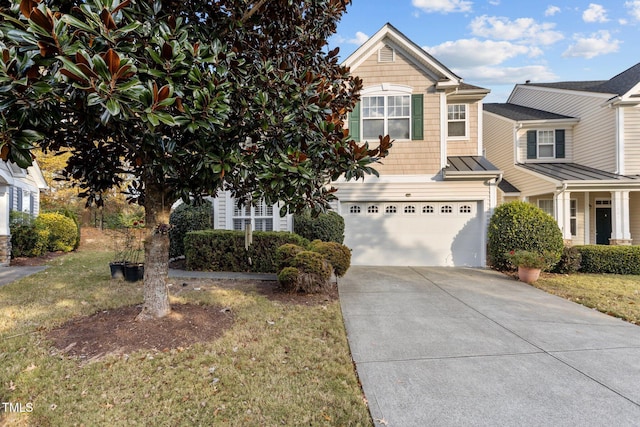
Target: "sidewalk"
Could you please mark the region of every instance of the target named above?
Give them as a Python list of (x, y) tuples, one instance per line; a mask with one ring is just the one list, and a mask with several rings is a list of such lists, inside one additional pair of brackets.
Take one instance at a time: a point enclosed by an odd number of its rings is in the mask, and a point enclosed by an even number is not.
[(340, 298), (351, 350), (375, 425), (400, 427), (423, 426), (638, 426), (640, 420), (640, 327), (628, 323), (549, 294), (491, 271), (478, 269), (377, 267), (352, 267), (339, 284)]
[(12, 282), (27, 276), (37, 273), (46, 269), (46, 266), (22, 266), (18, 267), (12, 266), (7, 267), (0, 267), (0, 286), (5, 285)]

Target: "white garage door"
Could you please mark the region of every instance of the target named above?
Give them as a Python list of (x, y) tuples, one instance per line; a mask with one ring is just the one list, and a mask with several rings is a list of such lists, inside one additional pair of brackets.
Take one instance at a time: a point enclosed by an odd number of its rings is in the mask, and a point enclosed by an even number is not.
[(345, 220), (345, 244), (352, 249), (352, 265), (433, 266), (484, 266), (483, 237), (482, 202), (473, 201), (463, 202), (445, 202), (384, 203), (374, 202), (342, 203), (342, 214)]

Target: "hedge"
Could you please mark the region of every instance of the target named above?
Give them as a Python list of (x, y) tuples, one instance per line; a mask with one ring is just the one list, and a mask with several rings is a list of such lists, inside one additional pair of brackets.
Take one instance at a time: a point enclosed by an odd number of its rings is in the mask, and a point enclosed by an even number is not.
[(41, 226), (49, 230), (47, 249), (52, 252), (59, 251), (68, 252), (74, 250), (78, 237), (78, 228), (73, 219), (62, 214), (52, 212), (50, 213), (42, 213), (34, 221), (37, 226)]
[(186, 266), (188, 270), (276, 273), (278, 270), (276, 256), (277, 248), (285, 244), (289, 243), (305, 247), (309, 244), (307, 240), (295, 234), (287, 232), (253, 232), (253, 241), (248, 250), (245, 250), (245, 232), (228, 230), (204, 230), (188, 232), (184, 240), (186, 261)]
[(169, 232), (170, 244), (170, 257), (174, 258), (185, 254), (184, 238), (188, 232), (202, 230), (211, 229), (213, 225), (213, 220), (212, 216), (213, 210), (213, 204), (208, 200), (204, 200), (200, 205), (191, 205), (183, 203), (174, 209), (170, 216), (170, 220), (171, 228)]
[(579, 271), (583, 273), (604, 273), (621, 274), (640, 275), (640, 246), (619, 246), (597, 245), (587, 245), (583, 246), (576, 246), (581, 255), (581, 266)]
[(328, 242), (330, 241), (342, 244), (344, 240), (344, 236), (345, 226), (343, 217), (332, 211), (326, 213), (322, 213), (315, 217), (308, 213), (298, 215), (294, 215), (294, 232), (310, 241), (317, 240)]

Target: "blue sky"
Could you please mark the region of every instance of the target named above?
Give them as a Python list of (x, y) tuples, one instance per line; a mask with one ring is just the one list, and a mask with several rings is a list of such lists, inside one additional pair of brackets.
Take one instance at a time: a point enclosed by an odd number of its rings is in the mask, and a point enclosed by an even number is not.
[(515, 83), (578, 80), (606, 80), (640, 62), (640, 0), (624, 0), (592, 2), (579, 0), (566, 1), (466, 0), (354, 0), (339, 23), (336, 35), (329, 40), (330, 48), (340, 46), (340, 56), (343, 60), (362, 43), (388, 22), (463, 78), (465, 82), (491, 89), (492, 93), (485, 98), (485, 102), (505, 102)]

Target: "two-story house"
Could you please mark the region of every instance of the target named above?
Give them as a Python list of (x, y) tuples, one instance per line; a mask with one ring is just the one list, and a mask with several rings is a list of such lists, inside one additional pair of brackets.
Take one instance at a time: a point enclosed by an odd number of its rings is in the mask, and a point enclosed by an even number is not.
[(487, 158), (504, 172), (504, 178), (512, 185), (508, 194), (501, 194), (505, 200), (515, 197), (534, 203), (554, 217), (562, 230), (565, 241), (574, 244), (640, 244), (640, 135), (640, 63), (608, 80), (547, 83), (529, 83), (516, 85), (505, 104), (484, 104), (484, 139)]
[(349, 115), (348, 122), (351, 137), (360, 142), (367, 141), (375, 146), (380, 136), (388, 134), (395, 141), (389, 155), (381, 165), (375, 165), (381, 177), (367, 177), (364, 181), (336, 182), (338, 201), (336, 209), (345, 218), (345, 244), (353, 250), (353, 265), (477, 266), (485, 266), (487, 221), (497, 202), (497, 183), (502, 173), (483, 157), (482, 101), (490, 90), (464, 83), (462, 79), (391, 25), (387, 24), (342, 62), (364, 81), (360, 101)]

